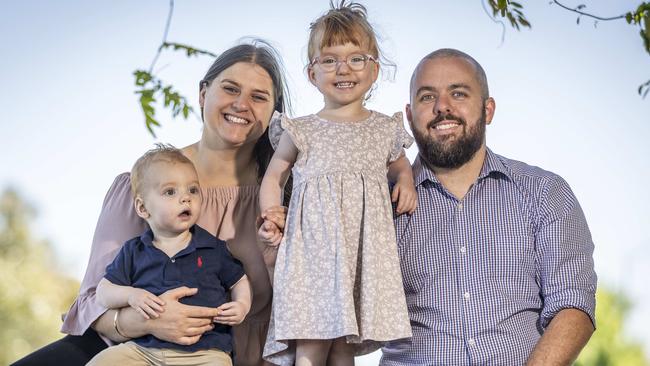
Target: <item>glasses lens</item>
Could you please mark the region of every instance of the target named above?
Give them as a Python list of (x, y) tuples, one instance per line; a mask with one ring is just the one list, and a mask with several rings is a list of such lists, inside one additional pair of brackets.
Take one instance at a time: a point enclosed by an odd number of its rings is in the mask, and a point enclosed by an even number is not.
[(365, 55), (357, 54), (353, 54), (348, 57), (347, 62), (350, 68), (355, 71), (359, 71), (364, 69), (366, 65), (367, 58)]
[(337, 62), (336, 58), (329, 56), (328, 56), (318, 60), (318, 62), (321, 67), (324, 71), (332, 71), (336, 69)]

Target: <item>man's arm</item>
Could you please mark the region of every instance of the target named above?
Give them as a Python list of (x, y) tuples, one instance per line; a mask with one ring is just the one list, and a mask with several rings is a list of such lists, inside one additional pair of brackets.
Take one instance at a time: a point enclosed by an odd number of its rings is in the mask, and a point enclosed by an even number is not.
[(590, 318), (587, 314), (580, 310), (570, 308), (561, 310), (552, 320), (530, 355), (526, 365), (528, 366), (543, 365), (571, 365), (575, 360), (590, 338), (594, 331), (594, 328)]
[(570, 365), (577, 357), (593, 333), (595, 324), (595, 297), (597, 278), (594, 268), (593, 255), (594, 247), (584, 214), (575, 196), (566, 182), (558, 176), (548, 180), (543, 188), (542, 199), (540, 200), (538, 230), (536, 234), (536, 259), (540, 273), (541, 292), (544, 304), (540, 315), (540, 325), (546, 330), (528, 359), (528, 365)]

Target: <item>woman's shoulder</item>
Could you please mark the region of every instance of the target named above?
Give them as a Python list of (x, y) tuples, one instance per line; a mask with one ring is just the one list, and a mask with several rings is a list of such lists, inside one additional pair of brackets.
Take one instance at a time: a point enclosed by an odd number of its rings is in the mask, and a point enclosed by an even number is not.
[(129, 172), (125, 172), (120, 174), (119, 174), (114, 178), (113, 182), (109, 188), (104, 201), (104, 206), (113, 201), (122, 201), (126, 200), (130, 201), (132, 196), (131, 193), (131, 181)]

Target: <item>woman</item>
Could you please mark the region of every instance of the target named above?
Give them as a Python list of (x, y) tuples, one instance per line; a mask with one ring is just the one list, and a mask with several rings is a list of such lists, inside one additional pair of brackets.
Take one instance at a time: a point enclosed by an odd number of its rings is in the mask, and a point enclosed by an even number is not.
[[(259, 215), (258, 200), (259, 184), (272, 154), (267, 128), (274, 110), (282, 112), (289, 100), (279, 58), (273, 48), (260, 40), (250, 44), (238, 45), (222, 53), (215, 61), (200, 84), (200, 106), (204, 124), (201, 140), (181, 150), (196, 166), (202, 190), (203, 202), (199, 225), (226, 242), (233, 256), (241, 261), (252, 285), (253, 301), (249, 315), (243, 323), (233, 328), (234, 365), (260, 365), (270, 314), (272, 268), (276, 253), (275, 249), (258, 243), (256, 236), (256, 219)], [(193, 289), (183, 288), (171, 290), (161, 295), (166, 304), (164, 311), (158, 319), (146, 320), (130, 308), (107, 310), (96, 303), (95, 289), (105, 270), (125, 241), (142, 233), (147, 226), (133, 211), (129, 174), (125, 173), (118, 176), (107, 193), (94, 236), (89, 262), (78, 297), (65, 317), (62, 331), (69, 335), (14, 363), (17, 365), (83, 365), (108, 344), (104, 340), (120, 341), (148, 334), (179, 344), (191, 344), (197, 341), (201, 334), (212, 327), (212, 317), (216, 315), (215, 309), (190, 306), (179, 303), (177, 299), (194, 294)], [(273, 212), (278, 225), (284, 222), (284, 210), (279, 208)]]

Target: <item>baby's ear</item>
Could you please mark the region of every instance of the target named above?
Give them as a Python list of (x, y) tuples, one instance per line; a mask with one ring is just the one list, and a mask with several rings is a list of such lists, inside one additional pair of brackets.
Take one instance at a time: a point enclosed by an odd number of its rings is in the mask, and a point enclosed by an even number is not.
[(144, 219), (148, 219), (150, 215), (147, 210), (144, 204), (144, 202), (141, 196), (139, 195), (138, 194), (134, 200), (134, 207), (137, 215), (142, 218)]

